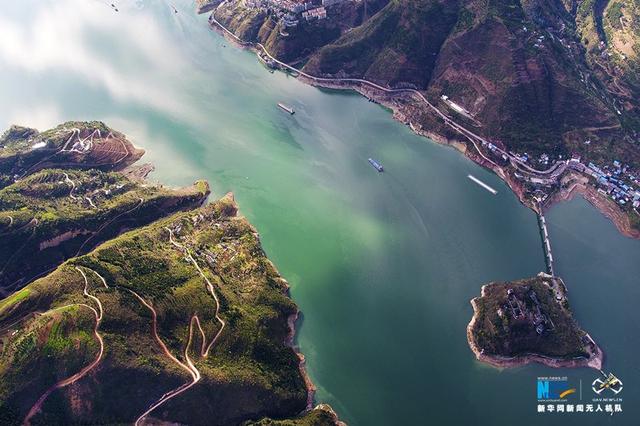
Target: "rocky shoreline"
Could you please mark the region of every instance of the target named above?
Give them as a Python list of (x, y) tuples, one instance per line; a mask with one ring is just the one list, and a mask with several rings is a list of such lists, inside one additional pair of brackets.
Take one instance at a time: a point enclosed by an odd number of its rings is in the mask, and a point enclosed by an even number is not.
[[(299, 371), (304, 381), (307, 392), (307, 401), (305, 411), (301, 415), (314, 409), (314, 401), (316, 388), (307, 372), (305, 356), (295, 344), (296, 328), (296, 323), (300, 316), (301, 312), (296, 304), (296, 311), (287, 317), (288, 332), (287, 337), (284, 343), (294, 351), (299, 361), (298, 365)], [(290, 286), (287, 280), (281, 275), (273, 262), (267, 258), (267, 261), (278, 275), (277, 279), (284, 288), (287, 296), (291, 299), (290, 290)], [(235, 208), (237, 217), (242, 217), (234, 197), (233, 193), (229, 192), (224, 196), (232, 198)], [(260, 236), (257, 230), (251, 225), (255, 237), (260, 241)], [(331, 408), (325, 404), (320, 404), (325, 406)]]
[[(583, 357), (569, 359), (555, 358), (533, 353), (527, 353), (512, 357), (508, 357), (489, 354), (485, 354), (483, 349), (479, 348), (474, 337), (473, 331), (476, 325), (479, 312), (478, 301), (479, 298), (475, 298), (470, 301), (473, 308), (473, 315), (471, 320), (467, 327), (467, 340), (470, 348), (474, 354), (477, 360), (497, 368), (511, 368), (526, 365), (532, 363), (537, 363), (554, 368), (569, 368), (588, 367), (599, 370), (603, 367), (604, 353), (587, 333), (588, 338), (594, 343), (595, 350), (588, 359)], [(488, 284), (481, 287), (481, 297), (485, 297)]]
[(640, 231), (632, 226), (628, 215), (623, 211), (610, 199), (596, 190), (593, 186), (589, 185), (587, 177), (574, 175), (568, 177), (569, 188), (565, 190), (561, 190), (554, 194), (550, 201), (543, 206), (543, 210), (548, 210), (556, 204), (564, 201), (568, 201), (572, 199), (576, 196), (581, 196), (614, 224), (620, 233), (629, 238), (640, 239)]
[[(526, 198), (524, 188), (521, 183), (501, 167), (488, 162), (478, 155), (474, 149), (469, 149), (464, 137), (460, 138), (451, 137), (442, 132), (420, 129), (416, 128), (407, 117), (413, 112), (411, 106), (400, 104), (399, 99), (407, 100), (411, 97), (390, 96), (377, 90), (357, 84), (333, 83), (319, 82), (300, 75), (296, 78), (311, 86), (339, 90), (352, 90), (385, 107), (392, 111), (393, 118), (409, 126), (414, 133), (440, 144), (453, 147), (475, 163), (492, 171), (505, 182), (516, 195), (521, 203), (535, 212), (540, 213), (537, 205)], [(618, 230), (624, 235), (631, 238), (640, 239), (640, 230), (632, 228), (628, 218), (621, 209), (605, 197), (594, 191), (577, 191), (581, 195), (606, 217), (612, 220)], [(210, 20), (210, 27), (222, 35), (229, 41), (238, 47), (251, 50), (258, 55), (260, 51), (252, 43), (244, 42), (217, 23)], [(545, 210), (565, 199), (554, 195), (544, 206)], [(214, 12), (217, 4), (199, 13)]]
[(290, 315), (288, 319), (289, 333), (286, 344), (294, 350), (299, 360), (298, 368), (304, 380), (307, 391), (307, 398), (306, 411), (310, 411), (315, 407), (313, 407), (315, 396), (316, 388), (307, 372), (306, 365), (306, 360), (304, 355), (294, 343), (296, 333), (296, 329), (295, 325), (301, 312), (297, 309), (296, 312)]

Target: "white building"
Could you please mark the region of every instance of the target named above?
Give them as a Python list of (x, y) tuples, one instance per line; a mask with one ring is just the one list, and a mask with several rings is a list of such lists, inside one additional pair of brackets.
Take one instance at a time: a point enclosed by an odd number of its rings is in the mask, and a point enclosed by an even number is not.
[(302, 13), (303, 18), (308, 21), (319, 19), (324, 19), (327, 17), (326, 10), (323, 6), (318, 8), (313, 9), (303, 12)]

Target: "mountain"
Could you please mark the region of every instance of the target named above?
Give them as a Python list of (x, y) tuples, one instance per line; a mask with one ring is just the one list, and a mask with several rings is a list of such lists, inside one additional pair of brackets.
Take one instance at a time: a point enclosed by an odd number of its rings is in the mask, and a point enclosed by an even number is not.
[[(329, 7), (326, 20), (300, 23), (295, 29), (284, 29), (282, 20), (269, 10), (247, 8), (239, 1), (226, 2), (215, 11), (216, 17), (244, 40), (263, 43), (272, 54), (285, 61), (304, 65), (304, 71), (315, 76), (363, 78), (390, 88), (409, 87), (421, 90), (431, 102), (447, 110), (470, 129), (508, 150), (533, 156), (545, 154), (555, 158), (577, 154), (597, 162), (623, 161), (637, 168), (640, 164), (640, 111), (633, 100), (639, 87), (636, 58), (637, 46), (636, 4), (629, 0), (586, 0), (580, 3), (570, 0), (390, 0), (386, 2), (373, 2), (366, 15), (362, 10), (369, 2), (343, 2), (337, 7)], [(401, 109), (418, 124), (445, 135), (435, 118), (422, 116), (424, 105), (409, 100)], [(443, 94), (464, 110), (466, 114), (458, 114), (440, 99)], [(596, 59), (604, 53), (606, 65), (601, 67)], [(602, 35), (595, 29), (600, 21), (604, 21)], [(622, 52), (626, 52), (627, 59), (618, 61)]]
[(143, 181), (144, 171), (133, 168), (125, 153), (137, 152), (124, 136), (99, 123), (67, 123), (43, 134), (31, 129), (14, 127), (4, 134), (1, 166), (7, 178), (0, 192), (2, 274), (6, 297), (0, 300), (0, 425), (108, 424), (277, 425), (323, 426), (340, 424), (329, 406), (311, 407), (313, 388), (303, 368), (304, 358), (293, 349), (294, 325), (299, 310), (288, 295), (288, 285), (262, 251), (257, 231), (240, 215), (232, 194), (201, 207), (210, 191), (205, 181), (177, 191)]
[(32, 129), (12, 127), (0, 139), (3, 148), (0, 153), (0, 224), (0, 295), (6, 295), (54, 268), (67, 259), (87, 252), (100, 243), (129, 229), (149, 223), (169, 213), (199, 206), (209, 194), (208, 184), (201, 182), (189, 188), (174, 190), (151, 184), (121, 172), (142, 156), (143, 151), (137, 149), (122, 135), (97, 122), (91, 123), (71, 122), (42, 133)]

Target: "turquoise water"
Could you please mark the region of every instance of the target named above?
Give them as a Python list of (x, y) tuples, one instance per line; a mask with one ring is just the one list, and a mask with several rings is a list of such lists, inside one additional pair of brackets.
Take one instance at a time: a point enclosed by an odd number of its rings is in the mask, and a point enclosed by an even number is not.
[[(579, 199), (557, 207), (548, 214), (558, 272), (565, 278), (578, 319), (610, 355), (607, 365), (625, 382), (625, 414), (608, 419), (601, 415), (536, 415), (535, 383), (538, 375), (564, 375), (590, 383), (596, 376), (589, 370), (559, 371), (537, 366), (501, 371), (478, 364), (467, 346), (465, 330), (472, 313), (469, 301), (486, 281), (525, 278), (545, 269), (535, 215), (523, 206), (497, 177), (473, 164), (454, 150), (417, 137), (382, 108), (352, 93), (318, 90), (280, 73), (269, 74), (250, 52), (238, 50), (206, 27), (206, 16), (196, 17), (190, 0), (174, 1), (180, 13), (174, 14), (166, 1), (117, 2), (120, 12), (111, 11), (110, 2), (74, 0), (27, 0), (3, 5), (0, 21), (0, 125), (19, 123), (44, 129), (66, 120), (101, 119), (147, 150), (145, 159), (158, 167), (152, 178), (171, 185), (186, 185), (201, 177), (210, 180), (215, 197), (233, 190), (242, 211), (260, 231), (265, 250), (292, 285), (292, 295), (304, 313), (297, 340), (307, 357), (309, 373), (318, 387), (317, 401), (331, 403), (343, 419), (354, 425), (437, 424), (528, 425), (545, 421), (554, 424), (637, 424), (632, 401), (638, 401), (637, 368), (632, 364), (638, 345), (638, 321), (631, 316), (639, 300), (637, 284), (640, 244), (620, 236), (609, 222)], [(469, 172), (498, 190), (495, 197), (466, 178)], [(385, 166), (385, 174), (378, 174), (366, 160), (374, 156)], [(293, 117), (276, 108), (282, 101), (297, 110)], [(616, 308), (599, 309), (609, 299)]]

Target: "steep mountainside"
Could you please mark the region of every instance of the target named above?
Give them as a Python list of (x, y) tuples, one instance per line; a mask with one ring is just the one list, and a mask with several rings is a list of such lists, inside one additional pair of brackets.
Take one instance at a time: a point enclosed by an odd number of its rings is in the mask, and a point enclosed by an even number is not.
[(339, 75), (363, 77), (390, 86), (406, 83), (422, 88), (427, 86), (435, 67), (438, 53), (457, 21), (457, 6), (455, 2), (440, 2), (436, 0), (420, 0), (404, 1), (392, 0), (379, 12), (361, 26), (345, 34), (334, 43), (324, 48), (312, 59), (305, 69), (323, 75)]
[[(543, 153), (566, 156), (572, 153), (588, 155), (598, 160), (613, 155), (637, 164), (640, 158), (635, 136), (635, 108), (617, 112), (622, 106), (614, 94), (610, 93), (599, 79), (590, 77), (592, 73), (582, 45), (577, 42), (574, 17), (558, 0), (474, 0), (462, 3), (432, 0), (392, 0), (385, 8), (363, 25), (344, 35), (334, 43), (321, 49), (308, 63), (304, 70), (321, 75), (343, 75), (363, 77), (391, 87), (407, 84), (426, 90), (432, 101), (444, 94), (467, 110), (483, 126), (477, 129), (480, 133), (518, 152)], [(585, 147), (583, 142), (590, 138), (593, 143)]]
[[(313, 21), (294, 27), (285, 28), (281, 20), (270, 10), (247, 8), (242, 1), (233, 1), (225, 2), (215, 11), (217, 19), (243, 40), (259, 42), (265, 45), (270, 52), (282, 60), (290, 62), (304, 62), (320, 48), (335, 41), (341, 35), (362, 24), (364, 17), (372, 16), (387, 4), (388, 0), (367, 0), (366, 5), (367, 14), (364, 13), (365, 2), (346, 2), (332, 6), (327, 12), (329, 19)], [(211, 10), (219, 2), (215, 0), (203, 9)]]
[[(261, 251), (256, 231), (243, 219), (235, 216), (237, 209), (230, 196), (199, 210), (179, 214), (106, 243), (90, 254), (67, 262), (50, 275), (31, 284), (0, 304), (0, 329), (7, 330), (0, 359), (0, 404), (14, 422), (26, 417), (34, 424), (103, 423), (131, 422), (175, 389), (184, 389), (184, 393), (169, 400), (150, 416), (185, 424), (237, 424), (244, 420), (266, 416), (281, 417), (301, 412), (307, 404), (307, 393), (295, 351), (285, 345), (289, 334), (288, 318), (298, 311), (286, 294), (287, 286)], [(64, 385), (67, 378), (82, 370), (84, 366), (89, 366), (86, 379)], [(39, 399), (49, 389), (57, 389), (38, 406)], [(196, 382), (192, 389), (180, 387)]]
[[(209, 192), (207, 184), (203, 182), (181, 190), (173, 190), (130, 178), (119, 172), (105, 172), (100, 170), (122, 169), (140, 156), (142, 151), (136, 150), (130, 142), (101, 123), (66, 123), (42, 134), (32, 129), (13, 127), (2, 137), (4, 147), (0, 152), (0, 172), (5, 171), (5, 187), (0, 189), (0, 295), (6, 295), (54, 268), (70, 257), (86, 253), (98, 244), (128, 229), (146, 224), (173, 212), (198, 206), (205, 200)], [(48, 166), (63, 167), (53, 169)]]
[[(5, 188), (0, 189), (2, 276), (6, 282), (16, 279), (18, 284), (5, 288), (9, 295), (0, 301), (0, 425), (126, 424), (179, 424), (200, 425), (275, 424), (309, 426), (338, 425), (337, 416), (325, 405), (311, 410), (312, 386), (305, 375), (301, 356), (292, 348), (297, 308), (288, 295), (288, 285), (262, 251), (257, 231), (241, 216), (231, 194), (198, 209), (210, 191), (204, 181), (184, 190), (168, 190), (118, 172), (100, 171), (119, 167), (96, 158), (123, 159), (106, 148), (116, 138), (126, 145), (126, 139), (100, 123), (69, 123), (44, 134), (15, 126), (4, 137), (4, 170), (10, 170)], [(45, 276), (33, 281), (36, 272)]]
[[(512, 151), (538, 156), (544, 153), (555, 159), (576, 154), (598, 162), (609, 162), (614, 158), (634, 166), (640, 166), (640, 111), (632, 98), (636, 94), (638, 69), (635, 62), (636, 4), (631, 0), (586, 0), (579, 2), (572, 0), (391, 0), (376, 3), (366, 16), (357, 12), (364, 2), (346, 2), (339, 8), (329, 7), (326, 20), (300, 24), (294, 29), (283, 30), (282, 21), (267, 10), (246, 8), (240, 0), (227, 2), (215, 12), (217, 18), (244, 40), (261, 42), (275, 56), (284, 61), (304, 63), (304, 71), (316, 76), (363, 78), (391, 88), (411, 87), (423, 91), (431, 102), (438, 103), (443, 94), (467, 112), (467, 116), (449, 111), (475, 132)], [(626, 63), (610, 64), (609, 51), (626, 52)], [(602, 68), (595, 59), (593, 48), (606, 50), (607, 65)], [(427, 118), (416, 124), (433, 129), (438, 125)], [(605, 38), (603, 47), (599, 47), (599, 38)], [(598, 26), (603, 28), (601, 37), (596, 30)], [(417, 104), (410, 109), (425, 108)]]

